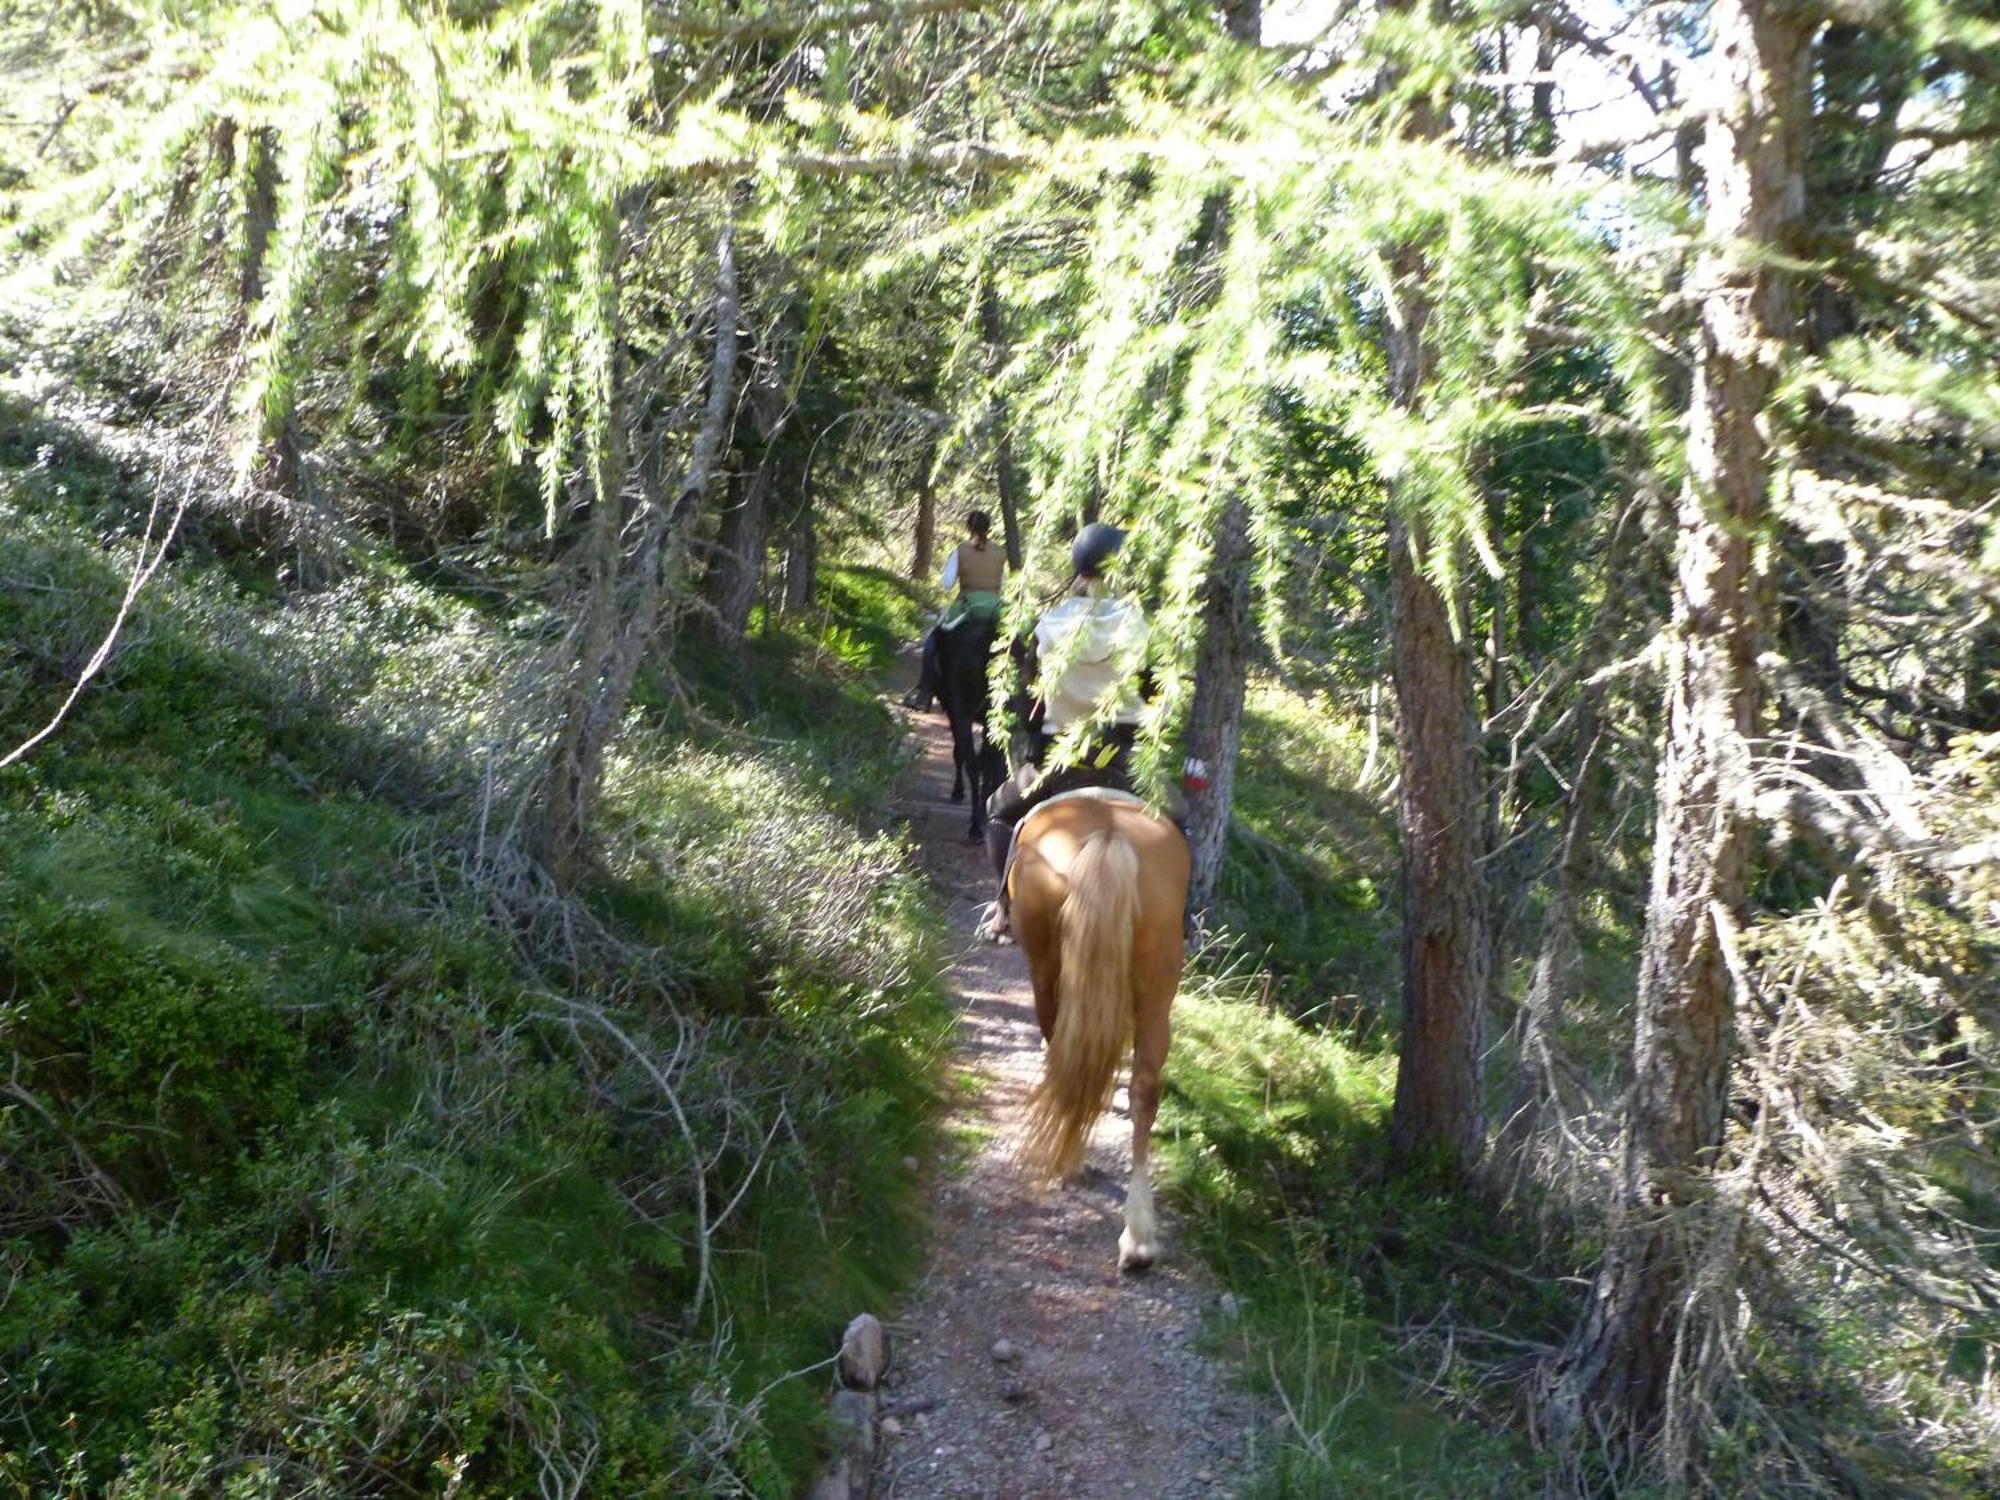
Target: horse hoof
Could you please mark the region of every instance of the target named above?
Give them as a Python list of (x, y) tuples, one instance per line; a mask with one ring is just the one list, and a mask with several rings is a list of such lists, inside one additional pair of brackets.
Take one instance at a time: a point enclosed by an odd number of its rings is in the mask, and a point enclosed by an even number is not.
[(953, 790), (950, 796), (950, 801), (954, 803), (961, 803), (965, 801), (966, 794), (962, 788), (958, 788)]
[(1157, 1249), (1154, 1245), (1134, 1243), (1129, 1233), (1121, 1234), (1120, 1242), (1119, 1265), (1121, 1271), (1135, 1274), (1149, 1270), (1154, 1264), (1157, 1257)]

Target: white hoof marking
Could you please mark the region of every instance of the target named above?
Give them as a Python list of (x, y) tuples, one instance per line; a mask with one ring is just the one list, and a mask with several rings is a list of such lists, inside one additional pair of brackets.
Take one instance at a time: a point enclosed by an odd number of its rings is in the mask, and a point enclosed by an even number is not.
[(1157, 1257), (1157, 1229), (1149, 1177), (1144, 1171), (1134, 1172), (1129, 1186), (1124, 1213), (1125, 1225), (1119, 1241), (1121, 1269), (1142, 1270), (1151, 1266)]

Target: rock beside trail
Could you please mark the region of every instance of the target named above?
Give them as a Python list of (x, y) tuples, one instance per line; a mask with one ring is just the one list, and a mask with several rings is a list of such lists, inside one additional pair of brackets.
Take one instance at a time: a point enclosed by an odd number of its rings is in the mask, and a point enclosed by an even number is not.
[(871, 1391), (877, 1388), (889, 1367), (891, 1355), (888, 1335), (880, 1321), (871, 1314), (863, 1313), (854, 1318), (845, 1329), (839, 1357), (839, 1371), (842, 1383), (852, 1390)]

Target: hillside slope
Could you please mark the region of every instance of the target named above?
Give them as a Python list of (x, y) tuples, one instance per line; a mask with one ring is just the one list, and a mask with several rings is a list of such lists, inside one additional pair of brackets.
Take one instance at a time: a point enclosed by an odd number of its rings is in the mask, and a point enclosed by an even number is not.
[[(894, 629), (895, 596), (862, 580), (841, 599), (882, 619), (816, 612), (723, 664), (685, 653), (679, 694), (655, 689), (612, 773), (610, 828), (597, 874), (574, 897), (527, 889), (489, 866), (496, 828), (479, 772), (526, 621), (360, 542), (337, 579), (297, 588), (253, 566), (228, 519), (198, 513), (65, 726), (0, 782), (0, 1132), (0, 1488), (27, 1494), (785, 1495), (811, 1465), (829, 1341), (855, 1305), (879, 1303), (912, 1270), (912, 1183), (902, 1160), (926, 1140), (941, 1026), (931, 903), (877, 816), (900, 749), (861, 675)], [(10, 747), (45, 720), (110, 624), (151, 492), (143, 432), (126, 448), (14, 394), (0, 447), (0, 737)]]

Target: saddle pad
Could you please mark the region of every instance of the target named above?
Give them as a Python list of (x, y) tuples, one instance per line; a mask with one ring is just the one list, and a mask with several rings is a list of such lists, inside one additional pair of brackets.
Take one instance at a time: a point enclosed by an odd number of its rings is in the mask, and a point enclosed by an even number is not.
[(1023, 832), (1045, 810), (1065, 802), (1085, 799), (1146, 809), (1144, 798), (1123, 790), (1107, 787), (1083, 787), (1057, 794), (1035, 805), (1014, 825), (1001, 882), (1003, 890), (1008, 885)]

